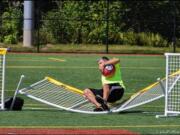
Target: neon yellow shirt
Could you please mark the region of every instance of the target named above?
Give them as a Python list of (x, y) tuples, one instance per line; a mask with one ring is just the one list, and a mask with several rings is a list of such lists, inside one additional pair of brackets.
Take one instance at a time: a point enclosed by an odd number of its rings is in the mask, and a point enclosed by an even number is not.
[(105, 77), (103, 74), (101, 77), (102, 84), (107, 84), (118, 83), (124, 88), (125, 88), (124, 84), (122, 80), (120, 68), (120, 64), (115, 64), (115, 71), (114, 75), (110, 77)]

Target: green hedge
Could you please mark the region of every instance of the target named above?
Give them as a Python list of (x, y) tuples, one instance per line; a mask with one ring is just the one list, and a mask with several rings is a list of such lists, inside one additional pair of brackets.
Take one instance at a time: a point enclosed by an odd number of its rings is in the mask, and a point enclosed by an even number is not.
[[(57, 10), (52, 10), (48, 11), (42, 15), (40, 22), (36, 22), (38, 26), (35, 31), (35, 44), (39, 43), (42, 44), (86, 44), (106, 44), (106, 22), (101, 20), (105, 18), (104, 10), (105, 4), (103, 1), (96, 2), (98, 3), (93, 2), (88, 7), (85, 3), (81, 2), (78, 3), (74, 1), (71, 2), (67, 1)], [(134, 32), (134, 30), (130, 28), (123, 29), (126, 24), (123, 21), (122, 16), (124, 15), (119, 15), (117, 11), (114, 11), (110, 16), (109, 28), (109, 44), (130, 45), (148, 46), (157, 47), (165, 47), (169, 46), (168, 40), (156, 32)], [(22, 27), (23, 27), (21, 18), (23, 17), (22, 10), (18, 8), (9, 7), (2, 15), (2, 26), (0, 29), (0, 42), (7, 44), (16, 44), (22, 40)], [(117, 2), (109, 6), (111, 10), (116, 8), (119, 9), (123, 6), (122, 3)], [(85, 21), (86, 18), (91, 18), (93, 21)], [(84, 11), (86, 8), (87, 13), (79, 11)], [(76, 21), (75, 19), (78, 19), (82, 21)], [(179, 45), (179, 39), (177, 39), (178, 43)], [(99, 9), (99, 12), (95, 11)]]
[(0, 38), (0, 42), (2, 42), (8, 44), (14, 44), (18, 43), (21, 39), (22, 33), (22, 20), (21, 22), (22, 15), (22, 11), (20, 9), (16, 8), (9, 8), (7, 11), (2, 14), (2, 22), (0, 30), (1, 31)]

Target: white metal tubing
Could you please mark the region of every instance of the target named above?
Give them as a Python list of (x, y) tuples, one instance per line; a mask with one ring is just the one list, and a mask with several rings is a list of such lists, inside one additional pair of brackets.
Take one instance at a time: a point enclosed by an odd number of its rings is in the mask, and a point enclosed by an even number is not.
[(1, 104), (1, 108), (3, 111), (4, 107), (4, 99), (5, 101), (4, 97), (5, 91), (4, 93), (5, 87), (5, 55), (1, 56), (4, 57), (2, 59), (3, 61), (1, 67), (2, 65), (2, 79), (1, 77), (2, 81), (2, 85), (1, 83), (2, 87), (2, 91), (1, 89), (2, 93), (1, 98), (2, 98), (1, 101), (2, 103)]
[[(52, 84), (52, 83), (45, 79), (33, 84), (26, 88), (21, 90), (20, 91), (21, 94), (24, 94), (31, 98), (49, 105), (63, 109), (69, 111), (85, 113), (99, 114), (99, 112), (93, 112), (93, 105), (87, 102), (87, 101), (84, 97), (72, 92), (62, 87), (58, 86), (55, 85), (57, 84)], [(141, 92), (141, 91), (136, 94), (133, 94), (136, 96), (131, 96), (131, 98), (122, 105), (116, 106), (112, 108), (111, 107), (111, 112), (118, 112), (133, 108), (147, 103), (151, 102), (160, 98), (164, 96), (164, 95), (161, 89), (162, 89), (159, 82), (158, 84), (148, 90), (149, 91)], [(143, 100), (144, 101), (138, 100), (142, 97), (144, 97)], [(147, 99), (148, 94), (150, 95), (149, 99)], [(104, 113), (106, 112), (101, 112)]]
[[(61, 105), (66, 104), (70, 103), (68, 102), (75, 104), (83, 101), (82, 100), (82, 99), (77, 99), (77, 98), (74, 94), (67, 91), (62, 91), (64, 90), (59, 88), (61, 87), (55, 87), (53, 84), (51, 87), (51, 83), (46, 83), (42, 82), (40, 85), (39, 83), (37, 87), (37, 85), (34, 87), (31, 88), (39, 89), (37, 90), (41, 92), (37, 95), (35, 95), (42, 99), (45, 99), (50, 100), (54, 103), (59, 103), (60, 101)], [(55, 93), (48, 93), (52, 90), (54, 90), (58, 92), (59, 93), (60, 91), (61, 95), (61, 97), (59, 97), (60, 95)], [(30, 92), (32, 94), (30, 90), (28, 93)], [(36, 92), (38, 91), (34, 91)], [(68, 92), (68, 94), (66, 93)], [(38, 93), (34, 93), (36, 94)], [(79, 94), (78, 97), (79, 98)]]
[(169, 60), (171, 56), (180, 56), (180, 53), (165, 53), (166, 59), (166, 87), (165, 102), (165, 111), (164, 116), (168, 116), (172, 114), (172, 113), (175, 114), (180, 113), (180, 112), (174, 111), (169, 111), (168, 108), (168, 95), (170, 91), (171, 93), (171, 91), (177, 82), (180, 78), (180, 75), (179, 75), (171, 86), (169, 86), (169, 80), (168, 82), (169, 78), (170, 70), (169, 71), (170, 66), (169, 68), (169, 61), (171, 60)]
[(165, 95), (165, 88), (163, 84), (163, 81), (159, 78), (157, 79), (162, 89), (163, 94)]
[[(55, 104), (57, 103), (52, 103), (46, 100), (47, 99), (41, 99), (43, 98), (47, 98), (47, 95), (43, 95), (43, 96), (42, 98), (43, 90), (46, 90), (45, 88), (47, 88), (47, 92), (49, 89), (50, 91), (51, 86), (52, 85), (50, 85), (46, 82), (45, 81), (47, 80), (44, 80), (40, 81), (36, 83), (31, 85), (30, 87), (32, 87), (32, 91), (31, 89), (29, 92), (29, 90), (25, 88), (21, 90), (19, 90), (19, 93), (24, 94), (29, 97), (40, 102), (56, 107), (62, 109), (74, 112), (78, 112), (92, 114), (99, 114), (110, 113), (106, 111), (102, 112), (93, 112), (92, 110), (90, 111), (71, 109), (72, 106), (76, 107), (74, 106), (80, 105), (80, 102), (83, 102), (84, 99), (87, 103), (87, 101), (83, 98), (82, 100), (82, 97), (77, 101), (74, 100), (76, 99), (74, 98), (76, 97), (69, 96), (68, 100), (69, 99), (71, 98), (73, 99), (72, 103), (75, 102), (75, 103), (76, 104), (72, 104), (69, 108), (65, 107), (64, 107), (61, 105)], [(42, 93), (39, 93), (40, 98), (36, 97), (36, 94), (35, 96), (31, 95), (31, 91), (33, 92), (34, 90), (33, 91), (34, 87), (32, 86), (34, 86), (39, 89), (42, 90)], [(58, 87), (53, 87), (55, 91), (56, 89), (59, 93), (61, 88), (59, 87)], [(87, 107), (86, 105), (86, 109), (89, 109), (87, 108), (92, 107), (88, 105)], [(62, 101), (63, 100), (58, 100), (58, 102)], [(72, 92), (66, 91), (67, 94), (67, 92), (70, 93)], [(54, 98), (54, 97), (50, 97), (50, 99)], [(48, 86), (48, 88), (46, 87), (44, 86)], [(64, 91), (61, 92), (65, 93)], [(40, 86), (40, 87), (38, 86), (39, 84)], [(43, 89), (41, 88), (44, 87)], [(75, 94), (74, 92), (73, 95)], [(29, 93), (30, 91), (30, 95)], [(51, 94), (49, 95), (51, 96)], [(68, 102), (67, 100), (66, 102)], [(64, 102), (63, 104), (65, 104)], [(79, 98), (79, 95), (78, 96)]]
[(168, 69), (169, 63), (168, 64), (169, 60), (169, 54), (171, 53), (167, 53), (165, 54), (166, 58), (166, 85), (165, 90), (166, 88), (165, 97), (165, 111), (164, 109), (165, 113), (164, 115), (167, 116), (167, 112), (168, 106), (167, 102), (168, 98), (168, 82), (169, 70), (168, 72), (169, 67)]
[[(121, 107), (117, 109), (112, 111), (112, 112), (120, 112), (120, 111), (128, 110), (128, 109), (135, 108), (135, 107), (140, 106), (154, 101), (159, 99), (165, 96), (163, 95), (157, 97), (149, 100), (145, 101), (138, 104), (132, 105), (132, 106), (127, 106), (127, 107), (125, 106), (126, 105), (132, 101), (128, 101), (128, 103), (125, 103), (123, 104), (123, 107)], [(126, 104), (124, 105), (124, 104)]]
[(48, 105), (53, 106), (57, 108), (69, 111), (74, 112), (84, 113), (89, 114), (103, 114), (112, 113), (109, 111), (96, 112), (90, 111), (85, 111), (79, 110), (71, 109), (57, 105), (49, 102), (35, 97), (31, 95), (25, 94), (26, 96), (40, 102), (44, 103)]
[(23, 75), (21, 75), (20, 79), (14, 94), (12, 102), (10, 108), (10, 110), (12, 110), (15, 102), (16, 97), (18, 93), (20, 85), (21, 85), (22, 81), (25, 76)]
[[(144, 104), (154, 101), (163, 97), (164, 97), (164, 94), (163, 93), (162, 90), (160, 90), (162, 93), (156, 94), (152, 94), (154, 95), (158, 95), (155, 97), (149, 97), (149, 99), (145, 99), (142, 101), (138, 103), (132, 104), (131, 103), (137, 99), (137, 97), (147, 96), (148, 95), (144, 95), (148, 93), (143, 93), (139, 92), (135, 95), (137, 96), (134, 96), (128, 100), (123, 104), (116, 110), (116, 109), (112, 111), (117, 112), (124, 110), (130, 109)], [(151, 92), (152, 90), (152, 92), (156, 91), (157, 88), (163, 89), (162, 88), (160, 85), (159, 87), (160, 83), (153, 89), (148, 90)], [(151, 93), (148, 94), (151, 95)]]
[(79, 104), (75, 104), (75, 105), (70, 107), (69, 109), (72, 109), (77, 107), (90, 101), (86, 100), (84, 101), (77, 103)]
[(165, 56), (180, 56), (180, 53), (165, 53)]
[(179, 79), (180, 79), (180, 74), (176, 79), (171, 86), (168, 91), (168, 93), (171, 92), (171, 91), (174, 87)]
[[(40, 83), (46, 80), (47, 79), (43, 79), (43, 80), (37, 82), (29, 86), (32, 87), (39, 84)], [(28, 88), (24, 88), (20, 90), (19, 91), (20, 94), (26, 93), (22, 91), (26, 91), (27, 89)]]

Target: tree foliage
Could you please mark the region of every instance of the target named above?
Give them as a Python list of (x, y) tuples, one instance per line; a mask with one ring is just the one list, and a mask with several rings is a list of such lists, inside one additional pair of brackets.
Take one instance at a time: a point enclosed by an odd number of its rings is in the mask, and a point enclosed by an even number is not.
[[(36, 25), (35, 30), (39, 32), (38, 40), (41, 40), (42, 43), (73, 43), (82, 44), (105, 44), (107, 36), (107, 31), (108, 33), (109, 44), (125, 44), (147, 46), (167, 46), (170, 41), (176, 37), (177, 41), (180, 39), (180, 24), (179, 17), (180, 1), (161, 0), (163, 1), (151, 1), (137, 0), (129, 1), (109, 0), (109, 6), (107, 0), (49, 0), (47, 1), (39, 0), (35, 2), (35, 21)], [(1, 36), (0, 40), (3, 42), (6, 34), (9, 33), (10, 36), (15, 35), (16, 39), (16, 43), (22, 36), (22, 32), (20, 32), (22, 28), (22, 22), (15, 20), (11, 23), (13, 30), (10, 30), (9, 25), (10, 25), (3, 16), (8, 13), (12, 12), (12, 9), (16, 6), (15, 17), (22, 18), (22, 8), (17, 8), (17, 4), (22, 5), (22, 1), (17, 0), (15, 1), (1, 1), (0, 5), (8, 2), (8, 8), (4, 9), (1, 9), (0, 15), (2, 16), (1, 25), (4, 32)], [(15, 31), (16, 28), (17, 34)]]
[(0, 41), (5, 43), (8, 44), (15, 44), (19, 41), (21, 40), (22, 34), (22, 20), (21, 22), (22, 18), (21, 19), (22, 15), (22, 11), (20, 9), (13, 7), (8, 7), (7, 10), (2, 13), (1, 18), (2, 18), (0, 30), (1, 30), (0, 39)]

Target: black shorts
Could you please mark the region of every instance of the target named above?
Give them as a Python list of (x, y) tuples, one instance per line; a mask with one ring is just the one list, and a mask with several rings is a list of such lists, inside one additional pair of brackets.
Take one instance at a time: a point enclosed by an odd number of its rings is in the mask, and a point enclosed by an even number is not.
[[(109, 85), (110, 93), (108, 98), (107, 101), (108, 102), (112, 103), (116, 101), (121, 99), (124, 93), (124, 88), (118, 83), (114, 83), (112, 84), (107, 84)], [(96, 97), (96, 95), (98, 95), (102, 97), (103, 97), (103, 89), (94, 89), (90, 88), (90, 89)]]

